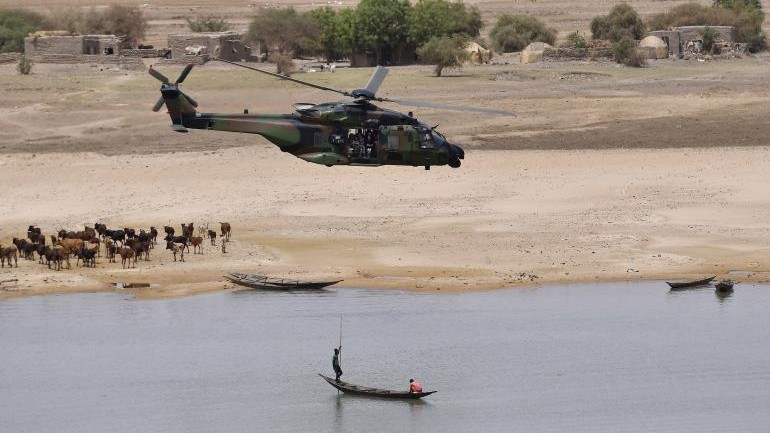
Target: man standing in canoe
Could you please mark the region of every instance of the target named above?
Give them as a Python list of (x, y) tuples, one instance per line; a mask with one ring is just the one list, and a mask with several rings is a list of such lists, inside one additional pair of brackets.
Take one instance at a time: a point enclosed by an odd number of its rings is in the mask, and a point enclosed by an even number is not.
[(340, 381), (340, 377), (343, 373), (341, 368), (340, 365), (340, 357), (341, 345), (339, 348), (335, 348), (334, 350), (334, 354), (332, 360), (332, 365), (335, 372), (336, 378), (334, 379), (338, 382)]

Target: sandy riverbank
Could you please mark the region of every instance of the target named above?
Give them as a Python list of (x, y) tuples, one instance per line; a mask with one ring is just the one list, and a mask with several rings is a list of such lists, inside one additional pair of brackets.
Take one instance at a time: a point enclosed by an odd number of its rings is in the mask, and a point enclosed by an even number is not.
[[(284, 154), (268, 144), (206, 152), (140, 155), (130, 159), (89, 153), (0, 155), (0, 171), (7, 192), (3, 197), (1, 240), (23, 232), (28, 224), (37, 224), (47, 233), (59, 227), (75, 228), (101, 220), (111, 226), (147, 227), (151, 225), (229, 221), (233, 227), (233, 239), (224, 255), (218, 247), (205, 246), (203, 255), (187, 255), (185, 263), (174, 262), (169, 252), (159, 249), (131, 270), (100, 260), (97, 269), (79, 268), (57, 272), (35, 262), (21, 260), (18, 268), (0, 270), (1, 279), (18, 278), (17, 283), (4, 285), (0, 297), (62, 292), (110, 290), (108, 283), (117, 281), (157, 283), (155, 288), (135, 290), (141, 296), (175, 296), (228, 288), (220, 275), (233, 270), (301, 278), (332, 277), (346, 280), (339, 286), (395, 288), (413, 290), (480, 290), (521, 285), (575, 281), (674, 278), (690, 275), (723, 274), (732, 268), (753, 271), (770, 270), (770, 199), (768, 195), (770, 147), (648, 150), (532, 151), (479, 151), (470, 153), (462, 169), (438, 168), (428, 171), (411, 168), (329, 168), (309, 164)], [(52, 183), (47, 175), (67, 166)], [(753, 279), (770, 278), (759, 272)]]

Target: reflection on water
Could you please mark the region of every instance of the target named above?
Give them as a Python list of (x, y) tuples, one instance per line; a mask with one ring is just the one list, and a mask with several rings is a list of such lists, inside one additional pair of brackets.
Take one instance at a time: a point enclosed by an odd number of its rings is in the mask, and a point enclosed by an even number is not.
[[(143, 301), (127, 299), (123, 294), (85, 294), (0, 301), (0, 432), (227, 432), (282, 431), (345, 432), (440, 431), (444, 433), (476, 431), (663, 432), (765, 432), (770, 425), (770, 378), (769, 287), (743, 285), (728, 297), (716, 297), (713, 288), (669, 292), (662, 282), (547, 287), (472, 294), (421, 294), (386, 291), (335, 289), (309, 293), (238, 291), (173, 300)], [(390, 401), (339, 394), (315, 373), (331, 373), (331, 349), (338, 344), (340, 315), (344, 318), (343, 367), (348, 382), (382, 388), (405, 389), (411, 376), (439, 392), (420, 401)]]

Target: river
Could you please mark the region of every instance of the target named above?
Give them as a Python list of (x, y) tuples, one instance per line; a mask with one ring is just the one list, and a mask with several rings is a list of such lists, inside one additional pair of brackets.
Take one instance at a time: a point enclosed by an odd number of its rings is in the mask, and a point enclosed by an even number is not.
[[(603, 284), (583, 284), (460, 294), (434, 294), (358, 289), (334, 289), (314, 293), (226, 292), (178, 299), (143, 301), (120, 292), (33, 297), (0, 301), (0, 432), (114, 433), (159, 432), (472, 432), (768, 432), (770, 420), (770, 286), (739, 284), (732, 295), (721, 299), (710, 289), (670, 292), (662, 281)], [(407, 389), (409, 377), (438, 392), (419, 402), (386, 401), (339, 394), (316, 374), (331, 374), (332, 348), (338, 344), (342, 317), (342, 379), (362, 385)]]

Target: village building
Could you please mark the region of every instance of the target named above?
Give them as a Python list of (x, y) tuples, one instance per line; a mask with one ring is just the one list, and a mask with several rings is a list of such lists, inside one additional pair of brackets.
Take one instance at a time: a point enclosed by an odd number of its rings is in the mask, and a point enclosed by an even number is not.
[(72, 35), (65, 31), (46, 31), (42, 32), (37, 32), (24, 39), (24, 51), (27, 56), (60, 55), (87, 55), (110, 54), (117, 54), (119, 50), (120, 39), (114, 35)]
[[(234, 32), (206, 32), (204, 33), (188, 33), (172, 34), (168, 35), (168, 48), (170, 49), (171, 59), (178, 59), (193, 55), (198, 56), (205, 56), (209, 58), (219, 58), (231, 61), (254, 61), (251, 48), (242, 42), (242, 35)], [(259, 58), (259, 53), (256, 53), (256, 57)]]
[(703, 41), (702, 33), (707, 28), (715, 31), (719, 33), (719, 38), (726, 43), (734, 43), (736, 39), (736, 32), (735, 27), (729, 26), (683, 26), (668, 30), (663, 30), (651, 31), (649, 35), (658, 37), (665, 42), (668, 48), (669, 55), (677, 57), (686, 51), (693, 43)]

